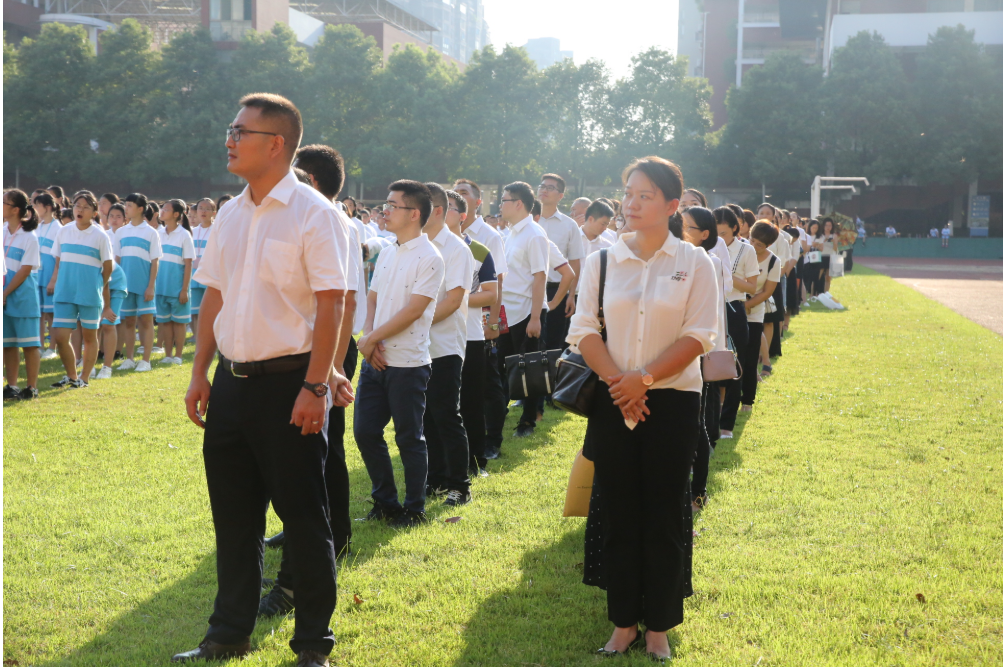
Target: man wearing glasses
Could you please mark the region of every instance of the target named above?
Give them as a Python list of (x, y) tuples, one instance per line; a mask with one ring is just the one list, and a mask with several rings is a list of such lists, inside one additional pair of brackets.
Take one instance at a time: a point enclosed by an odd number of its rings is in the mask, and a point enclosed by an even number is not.
[[(537, 194), (542, 206), (542, 212), (539, 223), (549, 238), (567, 260), (575, 275), (570, 292), (547, 316), (546, 341), (546, 349), (564, 349), (569, 319), (575, 311), (575, 292), (580, 270), (581, 260), (584, 256), (581, 231), (576, 221), (558, 210), (558, 204), (563, 198), (565, 190), (565, 181), (557, 174), (545, 174), (541, 179)], [(547, 280), (547, 301), (552, 300), (559, 288), (561, 277), (557, 271), (549, 270)]]
[[(324, 474), (328, 448), (327, 416), (331, 401), (347, 406), (352, 389), (344, 377), (333, 371), (347, 285), (349, 231), (330, 201), (298, 179), (290, 168), (302, 135), (301, 114), (289, 100), (273, 94), (251, 94), (240, 100), (241, 109), (227, 133), (228, 170), (249, 182), (243, 192), (220, 211), (194, 279), (206, 286), (191, 380), (185, 400), (188, 418), (204, 429), (203, 453), (216, 538), (218, 590), (206, 637), (196, 649), (173, 656), (175, 662), (214, 660), (247, 655), (258, 609), (268, 500), (284, 524), (286, 549), (290, 554), (296, 603), (295, 631), (290, 644), (301, 666), (325, 666), (335, 638), (329, 626), (336, 602), (335, 560)], [(220, 356), (211, 385), (206, 374), (218, 348)], [(211, 397), (212, 413), (205, 415)]]

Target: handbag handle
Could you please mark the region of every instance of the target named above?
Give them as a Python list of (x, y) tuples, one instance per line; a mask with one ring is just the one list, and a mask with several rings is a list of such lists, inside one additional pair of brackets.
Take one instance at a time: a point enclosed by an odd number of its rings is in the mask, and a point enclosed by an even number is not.
[(607, 333), (604, 312), (604, 295), (607, 267), (607, 263), (608, 249), (605, 248), (600, 251), (600, 269), (598, 303), (598, 317), (600, 324), (600, 332), (603, 342), (607, 342)]

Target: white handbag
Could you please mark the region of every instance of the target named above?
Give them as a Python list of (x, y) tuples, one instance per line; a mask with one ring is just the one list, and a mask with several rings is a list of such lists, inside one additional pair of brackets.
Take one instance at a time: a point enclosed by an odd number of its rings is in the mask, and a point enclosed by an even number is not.
[(840, 277), (844, 276), (844, 260), (842, 256), (838, 254), (832, 254), (830, 257), (830, 277)]
[(808, 253), (806, 259), (806, 263), (820, 263), (822, 259), (821, 251), (815, 250)]

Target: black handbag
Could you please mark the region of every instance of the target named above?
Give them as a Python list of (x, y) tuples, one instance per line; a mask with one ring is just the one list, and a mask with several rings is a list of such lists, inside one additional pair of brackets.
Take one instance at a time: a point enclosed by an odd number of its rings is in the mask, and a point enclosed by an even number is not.
[(557, 371), (557, 362), (561, 354), (561, 349), (514, 354), (505, 358), (505, 363), (508, 381), (510, 399), (521, 400), (532, 397), (540, 397), (552, 394), (556, 385)]
[[(586, 417), (590, 414), (597, 389), (597, 385), (602, 383), (597, 375), (587, 364), (583, 356), (566, 349), (557, 362), (557, 379), (556, 388), (552, 395), (553, 402), (559, 407), (571, 413)], [(604, 295), (607, 261), (607, 249), (601, 249), (600, 254), (600, 269), (598, 303), (598, 315), (603, 343), (607, 341), (607, 334), (604, 313)]]

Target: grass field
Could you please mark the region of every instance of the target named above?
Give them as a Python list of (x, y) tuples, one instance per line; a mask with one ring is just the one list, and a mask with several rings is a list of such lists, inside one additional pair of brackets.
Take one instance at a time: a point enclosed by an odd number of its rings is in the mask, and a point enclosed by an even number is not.
[[(687, 621), (669, 634), (677, 665), (1001, 665), (1003, 655), (1003, 339), (881, 275), (860, 268), (833, 287), (847, 312), (808, 311), (796, 318), (774, 375), (762, 386), (754, 413), (742, 417), (734, 440), (721, 442), (711, 465), (710, 505), (695, 521), (694, 597), (687, 601)], [(182, 401), (190, 366), (124, 374), (82, 390), (43, 392), (40, 402), (4, 405), (3, 615), (4, 665), (164, 665), (172, 653), (196, 646), (205, 630), (215, 588), (214, 542), (200, 450), (200, 433), (184, 416)], [(331, 663), (339, 665), (592, 665), (609, 632), (603, 592), (581, 585), (584, 520), (560, 518), (568, 471), (584, 434), (584, 420), (551, 412), (531, 441), (507, 441), (489, 479), (476, 481), (473, 501), (453, 524), (439, 502), (430, 506), (431, 525), (403, 533), (360, 523), (355, 526), (354, 554), (339, 567), (339, 601), (332, 625), (338, 637)], [(260, 621), (253, 637), (255, 650), (241, 665), (291, 665), (292, 618)], [(369, 483), (354, 442), (348, 444), (354, 517), (364, 516)], [(41, 388), (58, 378), (57, 363), (44, 364)], [(632, 655), (608, 665), (650, 664), (643, 655)], [(274, 577), (279, 554), (268, 549), (266, 573)], [(272, 515), (269, 532), (281, 527)]]

